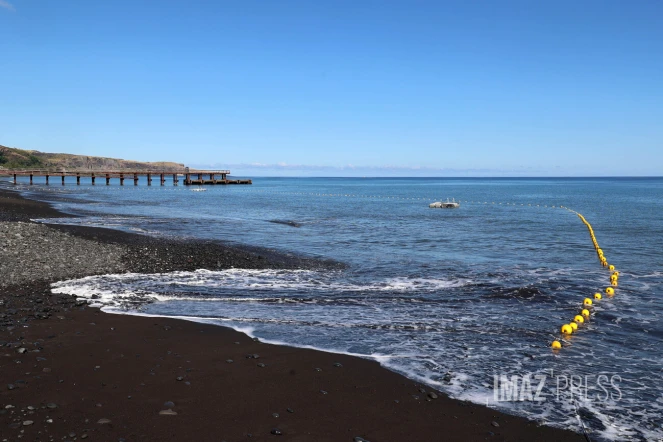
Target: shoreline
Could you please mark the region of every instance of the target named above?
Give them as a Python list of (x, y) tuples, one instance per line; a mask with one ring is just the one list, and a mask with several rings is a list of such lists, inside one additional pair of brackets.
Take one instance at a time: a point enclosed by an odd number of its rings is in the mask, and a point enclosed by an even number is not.
[[(0, 366), (8, 385), (0, 385), (0, 437), (13, 440), (21, 434), (29, 440), (88, 438), (92, 440), (270, 440), (282, 433), (281, 440), (304, 441), (340, 441), (361, 437), (368, 441), (481, 440), (586, 440), (578, 433), (545, 426), (479, 405), (456, 400), (380, 366), (376, 361), (310, 349), (262, 343), (230, 328), (179, 319), (110, 314), (77, 302), (72, 296), (50, 294), (50, 284), (59, 277), (34, 278), (30, 272), (20, 283), (2, 286), (8, 275), (3, 274), (0, 283), (0, 356)], [(229, 246), (210, 241), (194, 242), (174, 241), (108, 229), (31, 223), (28, 219), (66, 216), (47, 204), (22, 198), (17, 192), (0, 190), (0, 222), (13, 228), (39, 227), (50, 241), (85, 241), (113, 252), (107, 268), (142, 273), (238, 267), (253, 268), (312, 268), (306, 266), (337, 266), (342, 264), (293, 256), (272, 251)], [(61, 279), (86, 276), (87, 262), (77, 269), (75, 265)], [(44, 244), (28, 238), (25, 245), (37, 254)], [(29, 268), (31, 263), (18, 262), (16, 267)]]

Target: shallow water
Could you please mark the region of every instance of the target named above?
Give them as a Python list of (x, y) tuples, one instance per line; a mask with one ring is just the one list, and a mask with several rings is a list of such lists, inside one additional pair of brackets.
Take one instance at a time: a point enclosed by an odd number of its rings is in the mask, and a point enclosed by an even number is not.
[[(437, 387), (451, 395), (527, 416), (548, 424), (587, 430), (593, 439), (652, 440), (663, 437), (663, 332), (661, 292), (663, 288), (663, 179), (333, 179), (261, 178), (251, 186), (210, 186), (206, 192), (192, 192), (185, 186), (29, 186), (17, 186), (35, 198), (54, 202), (59, 209), (83, 216), (55, 222), (114, 227), (151, 234), (220, 239), (339, 260), (348, 264), (347, 270), (289, 271), (232, 269), (225, 271), (176, 272), (162, 275), (108, 275), (58, 283), (54, 290), (91, 298), (110, 309), (173, 316), (186, 316), (231, 326), (266, 340), (374, 357), (387, 367)], [(616, 296), (598, 302), (593, 318), (555, 354), (548, 348), (562, 324), (573, 319), (583, 298), (607, 287), (609, 272), (598, 264), (587, 229), (576, 216), (559, 205), (579, 211), (591, 223), (608, 260), (622, 272)], [(496, 401), (494, 375), (529, 375), (535, 391), (545, 373), (540, 396), (522, 400)], [(459, 210), (428, 209), (428, 203), (453, 197), (463, 201)], [(578, 388), (567, 387), (572, 379)]]

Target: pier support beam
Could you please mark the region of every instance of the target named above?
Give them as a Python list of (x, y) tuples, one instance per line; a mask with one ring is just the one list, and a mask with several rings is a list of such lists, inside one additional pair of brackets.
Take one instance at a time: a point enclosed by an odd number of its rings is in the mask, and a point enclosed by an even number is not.
[(161, 173), (160, 176), (160, 185), (163, 186), (165, 185), (165, 177), (164, 173)]
[(138, 184), (138, 176), (135, 172), (134, 174), (134, 178), (133, 176), (134, 184), (136, 187)]
[(123, 186), (124, 184), (124, 174), (121, 173), (120, 176), (120, 185)]
[(30, 174), (29, 177), (30, 177), (30, 181), (29, 182), (31, 186), (33, 183), (33, 174)]
[(106, 184), (107, 186), (110, 185), (110, 175), (108, 174), (106, 174)]
[(64, 187), (65, 183), (65, 177), (64, 173), (61, 177), (61, 183)]
[(49, 175), (47, 174), (45, 175), (46, 185), (49, 185)]
[(177, 174), (173, 174), (173, 185), (177, 185), (178, 183), (178, 176)]
[(76, 177), (77, 181), (77, 185), (80, 185), (80, 173), (77, 173)]
[(94, 185), (95, 185), (95, 179), (96, 177), (94, 173), (92, 174), (91, 175), (91, 184)]
[(13, 184), (17, 184), (17, 174), (13, 174)]

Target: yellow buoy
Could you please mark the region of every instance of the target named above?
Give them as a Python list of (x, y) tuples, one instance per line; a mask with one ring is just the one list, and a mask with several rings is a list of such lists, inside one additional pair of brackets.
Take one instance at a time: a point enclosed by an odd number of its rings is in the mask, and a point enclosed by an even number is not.
[(590, 317), (590, 313), (589, 310), (585, 309), (584, 308), (581, 312), (581, 315), (585, 317), (585, 318), (589, 318)]
[(587, 306), (591, 306), (593, 302), (592, 301), (590, 298), (585, 298), (583, 302), (584, 305)]
[(551, 347), (554, 349), (561, 349), (562, 347), (561, 343), (558, 341), (556, 340), (552, 342)]
[(576, 322), (573, 322), (569, 323), (569, 324), (574, 331), (576, 331), (578, 328), (578, 324)]
[(573, 331), (572, 327), (568, 324), (564, 324), (561, 328), (561, 332), (564, 334), (569, 334), (569, 335), (573, 333)]
[(612, 287), (608, 287), (605, 289), (605, 293), (609, 295), (613, 295), (614, 293), (614, 289)]
[(602, 249), (598, 248), (600, 249), (597, 249), (597, 254), (598, 252), (601, 256), (603, 253)]
[(580, 324), (584, 323), (584, 320), (583, 316), (579, 315), (576, 315), (574, 318), (574, 320), (575, 322)]
[(613, 274), (613, 276), (617, 276), (618, 278), (619, 274), (619, 271), (615, 271)]
[(610, 265), (609, 268), (609, 270), (613, 271), (615, 270), (615, 266), (614, 265)]
[(616, 287), (617, 285), (618, 287), (618, 282), (616, 280), (612, 280), (611, 283), (611, 285)]
[(602, 299), (602, 295), (599, 293), (595, 293), (594, 295), (594, 299), (598, 300)]

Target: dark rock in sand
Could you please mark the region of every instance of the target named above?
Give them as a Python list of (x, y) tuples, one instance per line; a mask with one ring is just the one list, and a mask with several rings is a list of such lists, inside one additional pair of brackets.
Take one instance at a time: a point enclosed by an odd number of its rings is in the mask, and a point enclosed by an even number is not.
[(495, 422), (497, 421), (493, 421), (492, 420), (491, 425), (495, 427), (499, 427), (500, 426), (499, 423)]
[(294, 413), (294, 410), (292, 408), (288, 408), (285, 410), (289, 413)]
[(13, 384), (8, 384), (7, 387), (8, 390), (13, 390), (17, 387)]
[(170, 409), (175, 407), (175, 406), (174, 402), (170, 401), (168, 401), (164, 403), (164, 407)]
[(438, 395), (437, 394), (433, 392), (429, 392), (428, 395), (429, 398), (433, 399), (437, 399), (438, 397)]
[(337, 362), (332, 365), (335, 367), (343, 367), (343, 365), (341, 363)]
[(276, 428), (273, 428), (270, 433), (273, 435), (283, 435), (283, 433), (280, 429)]

